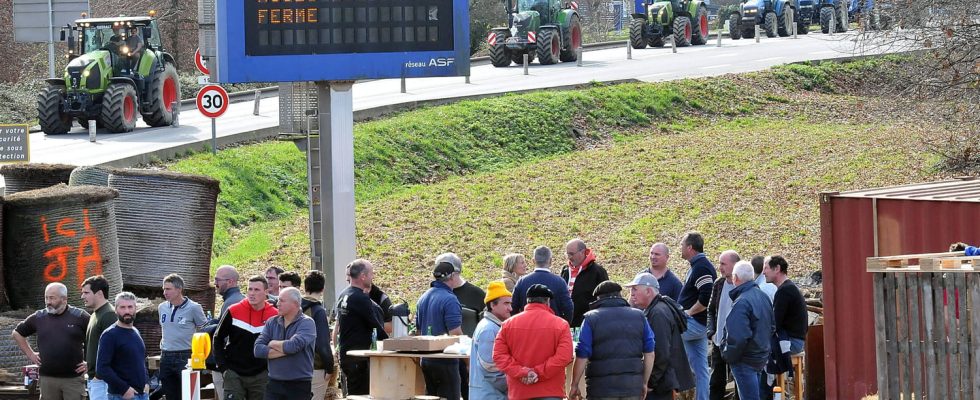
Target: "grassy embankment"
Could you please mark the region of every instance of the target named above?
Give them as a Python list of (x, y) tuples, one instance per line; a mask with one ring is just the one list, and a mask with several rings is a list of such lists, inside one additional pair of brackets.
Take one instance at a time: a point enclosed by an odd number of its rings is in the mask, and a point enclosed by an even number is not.
[[(392, 118), (356, 125), (355, 134), (359, 255), (372, 259), (379, 268), (377, 280), (397, 297), (413, 300), (426, 288), (428, 265), (436, 254), (451, 249), (464, 257), (465, 276), (480, 286), (497, 277), (501, 255), (512, 250), (527, 253), (541, 243), (556, 249), (556, 265), (564, 261), (560, 247), (569, 237), (581, 236), (594, 246), (613, 277), (624, 280), (646, 264), (646, 247), (655, 240), (673, 244), (686, 229), (704, 231), (709, 255), (731, 247), (745, 254), (782, 253), (788, 256), (797, 274), (819, 269), (818, 192), (902, 183), (932, 178), (933, 156), (921, 151), (920, 139), (929, 134), (912, 109), (903, 108), (891, 98), (859, 95), (840, 86), (849, 77), (888, 70), (890, 61), (877, 60), (842, 65), (792, 66), (745, 76), (655, 84), (634, 84), (503, 97), (403, 113)], [(171, 166), (175, 170), (210, 174), (223, 180), (214, 263), (232, 263), (254, 270), (272, 263), (302, 270), (306, 267), (305, 184), (303, 155), (289, 143), (265, 143), (222, 151), (216, 160), (207, 154), (194, 155)], [(670, 262), (683, 271), (683, 261), (675, 256)]]

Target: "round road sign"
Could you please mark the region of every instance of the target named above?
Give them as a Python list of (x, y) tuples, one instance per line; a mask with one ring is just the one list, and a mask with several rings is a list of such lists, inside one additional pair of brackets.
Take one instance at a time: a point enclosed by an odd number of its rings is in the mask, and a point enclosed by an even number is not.
[(198, 70), (203, 74), (208, 75), (209, 71), (205, 62), (201, 54), (200, 49), (197, 49), (195, 53), (195, 63)]
[(216, 118), (220, 116), (227, 110), (229, 99), (227, 92), (222, 87), (215, 85), (208, 85), (201, 88), (197, 95), (197, 109), (205, 116), (211, 118)]

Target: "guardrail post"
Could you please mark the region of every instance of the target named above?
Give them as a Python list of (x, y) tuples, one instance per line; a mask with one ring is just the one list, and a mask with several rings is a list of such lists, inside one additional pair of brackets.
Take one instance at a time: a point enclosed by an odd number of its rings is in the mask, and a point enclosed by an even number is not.
[(401, 78), (401, 93), (406, 93), (406, 79), (403, 75)]
[(756, 24), (754, 28), (755, 30), (755, 41), (756, 43), (760, 43), (761, 35), (761, 29), (760, 29), (758, 24)]
[(260, 108), (261, 90), (255, 90), (254, 93), (254, 102), (253, 115), (258, 116)]
[(722, 36), (724, 31), (728, 31), (730, 26), (730, 21), (725, 20), (723, 26), (720, 27), (717, 38), (717, 47), (721, 47), (722, 45)]
[(89, 138), (90, 142), (95, 143), (96, 141), (96, 134), (97, 124), (96, 120), (89, 120), (88, 122), (88, 126)]
[(631, 60), (632, 58), (631, 50), (632, 48), (629, 40), (626, 41), (627, 56), (627, 60)]
[(529, 58), (527, 53), (523, 53), (523, 74), (525, 75), (529, 75), (528, 68)]
[(576, 54), (577, 66), (582, 68), (583, 64), (583, 60), (582, 59), (583, 55), (583, 51), (581, 47), (580, 47), (576, 49), (575, 48)]

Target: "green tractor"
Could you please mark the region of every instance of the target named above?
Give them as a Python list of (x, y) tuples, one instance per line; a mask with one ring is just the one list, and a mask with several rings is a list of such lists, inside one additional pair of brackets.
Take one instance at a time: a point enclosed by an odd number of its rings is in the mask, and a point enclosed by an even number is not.
[(490, 60), (495, 67), (506, 67), (513, 63), (522, 64), (524, 55), (527, 54), (529, 63), (537, 56), (540, 64), (547, 65), (563, 62), (575, 62), (578, 56), (576, 52), (582, 45), (582, 31), (580, 18), (577, 12), (577, 2), (563, 2), (559, 0), (517, 0), (516, 6), (512, 0), (507, 0), (508, 27), (493, 28), (486, 39), (490, 47)]
[(62, 40), (67, 40), (69, 51), (69, 61), (62, 78), (47, 79), (48, 86), (38, 95), (37, 109), (41, 128), (46, 134), (63, 134), (71, 129), (73, 121), (77, 121), (85, 128), (92, 119), (113, 133), (133, 131), (139, 113), (145, 123), (154, 127), (173, 125), (180, 98), (180, 86), (174, 58), (162, 48), (156, 19), (152, 16), (104, 18), (83, 18), (64, 28), (61, 33)]
[(630, 45), (635, 49), (642, 49), (648, 46), (663, 47), (665, 43), (665, 38), (672, 34), (674, 42), (677, 47), (683, 47), (691, 45), (703, 45), (707, 43), (709, 34), (708, 11), (706, 3), (702, 0), (675, 0), (669, 1), (635, 0), (635, 8), (630, 25)]

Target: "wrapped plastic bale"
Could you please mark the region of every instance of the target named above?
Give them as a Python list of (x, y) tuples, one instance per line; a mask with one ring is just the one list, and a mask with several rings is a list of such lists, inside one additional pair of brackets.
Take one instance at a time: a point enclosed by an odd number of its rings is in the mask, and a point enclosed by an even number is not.
[[(207, 314), (210, 310), (213, 315), (216, 302), (216, 293), (214, 285), (209, 285), (208, 289), (200, 290), (189, 290), (185, 288), (184, 295), (202, 306), (203, 311)], [(159, 287), (135, 286), (127, 284), (124, 285), (124, 290), (132, 292), (139, 298), (146, 298), (153, 302), (160, 302), (165, 301), (162, 288), (162, 279)]]
[(68, 183), (72, 172), (75, 168), (75, 166), (61, 164), (19, 164), (5, 165), (0, 168), (0, 173), (3, 177), (5, 182), (4, 195), (7, 196), (24, 191), (46, 188), (61, 183)]
[(108, 280), (111, 293), (118, 293), (122, 288), (122, 276), (119, 262), (114, 202), (118, 192), (107, 187), (87, 186), (70, 187), (60, 184), (49, 188), (22, 192), (6, 197), (4, 207), (3, 241), (4, 279), (17, 284), (9, 285), (7, 295), (14, 309), (26, 308), (37, 309), (44, 307), (43, 290), (51, 282), (62, 282), (67, 287), (69, 303), (78, 307), (84, 306), (80, 297), (80, 285), (87, 277), (100, 274)]
[(116, 201), (117, 221), (120, 240), (119, 254), (122, 265), (126, 266), (123, 272), (123, 280), (129, 285), (160, 287), (165, 276), (171, 273), (181, 274), (185, 284), (185, 291), (208, 289), (210, 282), (210, 264), (217, 197), (220, 190), (218, 181), (209, 177), (161, 171), (128, 169), (114, 172), (109, 177), (109, 186), (119, 191), (119, 197)]
[(160, 344), (162, 337), (162, 329), (159, 320), (159, 315), (158, 311), (159, 305), (164, 301), (163, 297), (154, 299), (138, 299), (138, 310), (134, 319), (134, 327), (139, 330), (141, 336), (144, 342), (147, 356), (156, 356), (160, 355)]
[(4, 282), (3, 273), (3, 250), (2, 246), (3, 238), (3, 228), (2, 230), (3, 222), (3, 205), (4, 199), (0, 196), (0, 309), (5, 309), (9, 304), (9, 300), (6, 291), (6, 286)]
[(71, 172), (68, 184), (71, 186), (89, 185), (96, 186), (108, 186), (109, 175), (117, 169), (101, 166), (81, 166), (76, 168)]
[[(5, 312), (0, 315), (0, 331), (6, 334), (0, 334), (0, 368), (10, 376), (14, 376), (22, 380), (22, 367), (32, 364), (20, 350), (17, 344), (11, 336), (10, 332), (12, 332), (20, 322), (37, 310), (24, 309)], [(37, 349), (36, 342), (36, 335), (28, 336), (28, 341), (34, 349)]]

